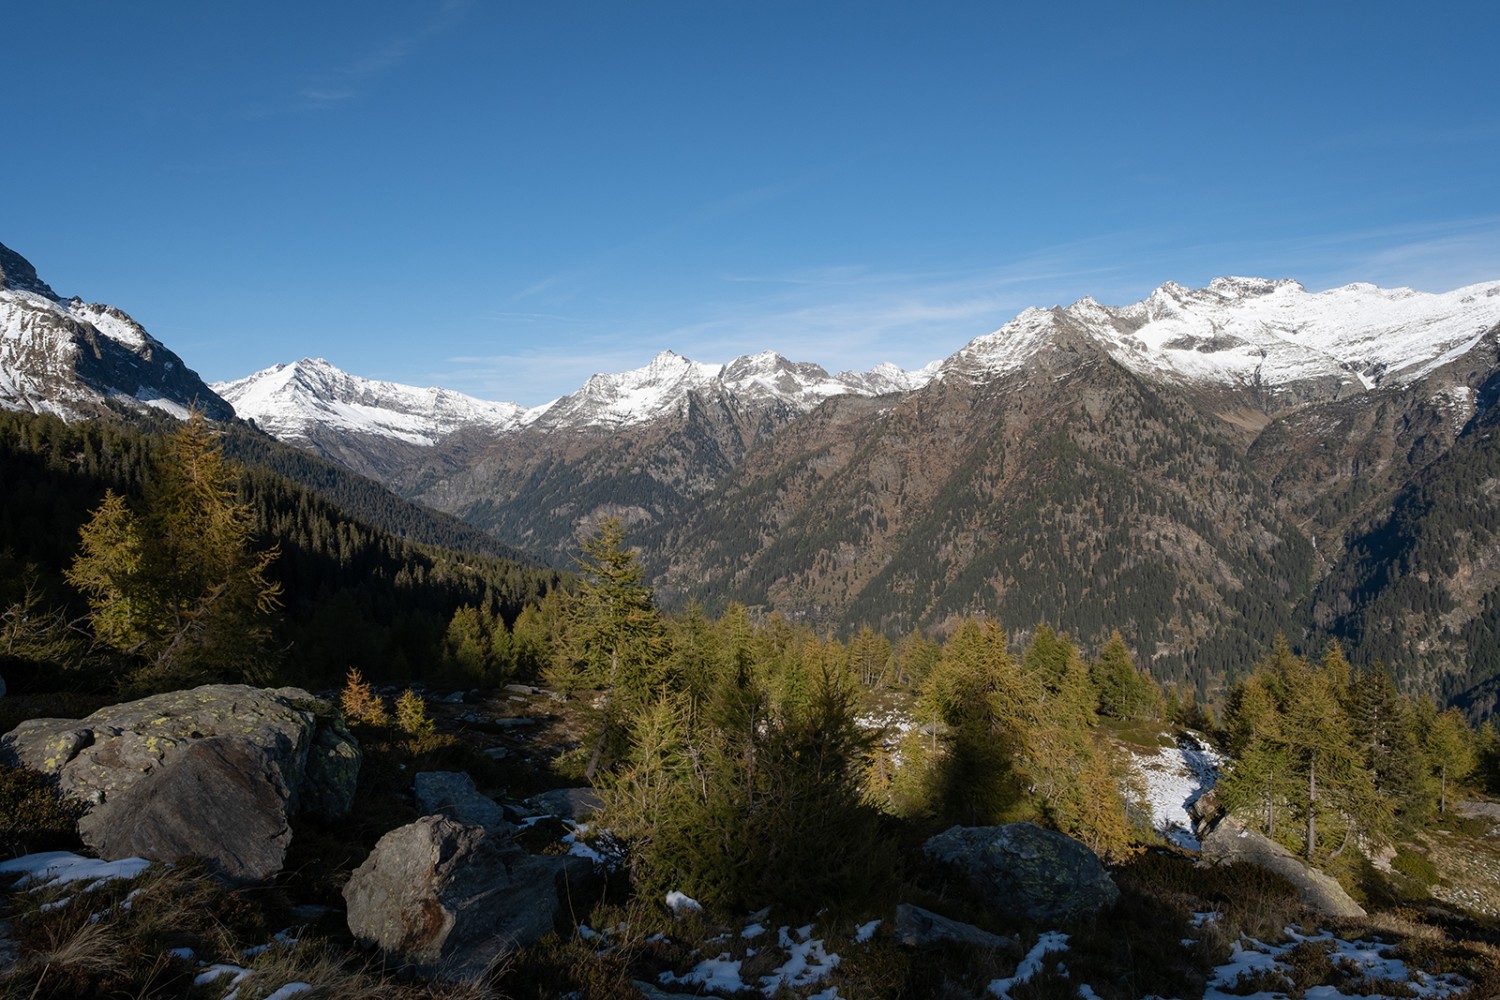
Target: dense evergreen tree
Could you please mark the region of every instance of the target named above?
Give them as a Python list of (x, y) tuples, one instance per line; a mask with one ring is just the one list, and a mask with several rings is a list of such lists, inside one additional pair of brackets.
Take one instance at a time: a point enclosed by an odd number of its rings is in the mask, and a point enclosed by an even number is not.
[(1448, 798), (1451, 784), (1464, 781), (1476, 766), (1478, 758), (1475, 750), (1473, 734), (1461, 713), (1456, 708), (1450, 708), (1433, 718), (1424, 735), (1424, 743), (1430, 767), (1438, 782), (1438, 809), (1440, 814), (1447, 812)]
[(666, 679), (666, 631), (635, 553), (624, 545), (624, 528), (617, 519), (606, 519), (584, 543), (579, 565), (583, 582), (565, 605), (565, 645), (549, 677), (569, 688), (581, 682), (604, 690), (604, 700), (595, 723), (597, 731), (585, 775), (590, 778), (624, 748), (627, 720)]
[[(1226, 716), (1229, 745), (1237, 760), (1222, 785), (1223, 799), (1231, 806), (1264, 811), (1267, 835), (1289, 842), (1300, 832), (1300, 849), (1309, 860), (1338, 855), (1355, 838), (1386, 835), (1393, 809), (1391, 798), (1379, 792), (1348, 714), (1350, 672), (1340, 650), (1334, 645), (1316, 668), (1292, 652), (1284, 637), (1279, 636), (1271, 652), (1250, 676), (1235, 687)], [(1297, 830), (1277, 824), (1278, 809), (1297, 821)], [(1337, 846), (1323, 837), (1325, 831), (1339, 837)]]
[(1114, 630), (1091, 667), (1090, 674), (1097, 694), (1099, 714), (1122, 720), (1143, 720), (1160, 718), (1162, 707), (1160, 692), (1154, 681), (1137, 666), (1120, 632)]
[(1407, 826), (1424, 822), (1431, 807), (1426, 778), (1426, 754), (1419, 740), (1414, 716), (1409, 701), (1399, 693), (1388, 671), (1378, 665), (1356, 674), (1350, 682), (1347, 707), (1353, 737), (1378, 793), (1391, 801), (1394, 819)]

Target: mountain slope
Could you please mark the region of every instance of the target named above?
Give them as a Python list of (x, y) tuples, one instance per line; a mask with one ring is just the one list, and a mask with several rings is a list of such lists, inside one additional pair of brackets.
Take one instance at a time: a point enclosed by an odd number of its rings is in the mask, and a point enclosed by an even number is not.
[(234, 411), (173, 353), (125, 313), (111, 306), (86, 303), (77, 298), (64, 300), (36, 275), (35, 267), (14, 251), (0, 244), (0, 408), (54, 414), (71, 420), (126, 409), (156, 408), (180, 417), (196, 406), (215, 419), (230, 419)]

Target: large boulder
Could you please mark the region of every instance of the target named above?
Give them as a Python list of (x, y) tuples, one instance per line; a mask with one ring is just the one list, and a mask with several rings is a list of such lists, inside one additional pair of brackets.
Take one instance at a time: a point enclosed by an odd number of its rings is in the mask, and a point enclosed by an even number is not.
[(286, 812), (289, 790), (278, 766), (264, 748), (241, 736), (221, 736), (192, 741), (166, 766), (153, 769), (125, 794), (113, 795), (84, 814), (78, 823), (81, 836), (104, 858), (141, 857), (165, 861), (188, 856), (204, 858), (213, 874), (233, 883), (266, 879), (281, 869), (291, 837)]
[(1338, 917), (1364, 917), (1367, 913), (1333, 878), (1304, 864), (1285, 848), (1256, 831), (1246, 827), (1231, 815), (1225, 815), (1201, 838), (1200, 865), (1248, 863), (1279, 875), (1296, 887), (1301, 903), (1313, 912)]
[(926, 841), (923, 848), (926, 857), (952, 872), (991, 905), (1042, 922), (1064, 921), (1089, 916), (1118, 901), (1119, 891), (1096, 855), (1083, 844), (1067, 836), (1025, 822), (986, 827), (954, 827)]
[(188, 853), (204, 857), (213, 869), (233, 879), (260, 879), (279, 870), (289, 836), (286, 817), (296, 812), (314, 812), (333, 819), (349, 813), (362, 754), (330, 705), (295, 687), (270, 690), (240, 685), (210, 685), (148, 697), (100, 710), (81, 720), (31, 719), (0, 738), (0, 763), (23, 766), (56, 778), (60, 791), (86, 805), (78, 827), (85, 841), (107, 859), (133, 855), (169, 861)]
[(552, 931), (569, 895), (592, 879), (592, 864), (579, 857), (530, 855), (480, 826), (458, 823), (442, 815), (427, 816), (386, 834), (344, 887), (348, 925), (354, 937), (425, 974), (451, 980), (476, 981), (514, 949), (534, 943)]

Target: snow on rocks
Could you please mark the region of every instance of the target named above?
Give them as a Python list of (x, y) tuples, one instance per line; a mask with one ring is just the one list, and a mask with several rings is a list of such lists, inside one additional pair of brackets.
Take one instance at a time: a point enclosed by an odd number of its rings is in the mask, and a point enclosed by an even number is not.
[(666, 894), (665, 903), (674, 914), (680, 917), (690, 913), (697, 913), (702, 911), (702, 905), (696, 900), (677, 890), (671, 890)]
[(1159, 747), (1153, 756), (1136, 750), (1132, 755), (1132, 765), (1145, 794), (1144, 807), (1150, 811), (1153, 827), (1172, 843), (1191, 850), (1200, 850), (1190, 809), (1204, 793), (1213, 788), (1225, 760), (1223, 756), (1194, 734), (1184, 732), (1176, 737), (1172, 745)]

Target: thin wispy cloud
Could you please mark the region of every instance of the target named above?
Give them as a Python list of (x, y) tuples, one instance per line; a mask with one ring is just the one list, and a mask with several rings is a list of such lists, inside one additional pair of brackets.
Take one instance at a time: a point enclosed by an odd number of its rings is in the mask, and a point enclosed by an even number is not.
[(279, 104), (253, 106), (243, 111), (243, 117), (254, 119), (289, 113), (333, 110), (348, 104), (362, 96), (371, 84), (400, 67), (427, 43), (455, 26), (472, 5), (471, 0), (449, 0), (439, 7), (435, 15), (405, 33), (396, 36), (329, 69), (296, 90), (295, 94)]
[(633, 238), (586, 255), (573, 266), (546, 275), (527, 284), (509, 296), (509, 301), (518, 302), (547, 293), (566, 296), (576, 292), (577, 288), (616, 265), (638, 256), (652, 247), (664, 244), (691, 231), (748, 213), (786, 197), (836, 173), (844, 160), (765, 184), (737, 191), (706, 203), (661, 226), (646, 231)]

